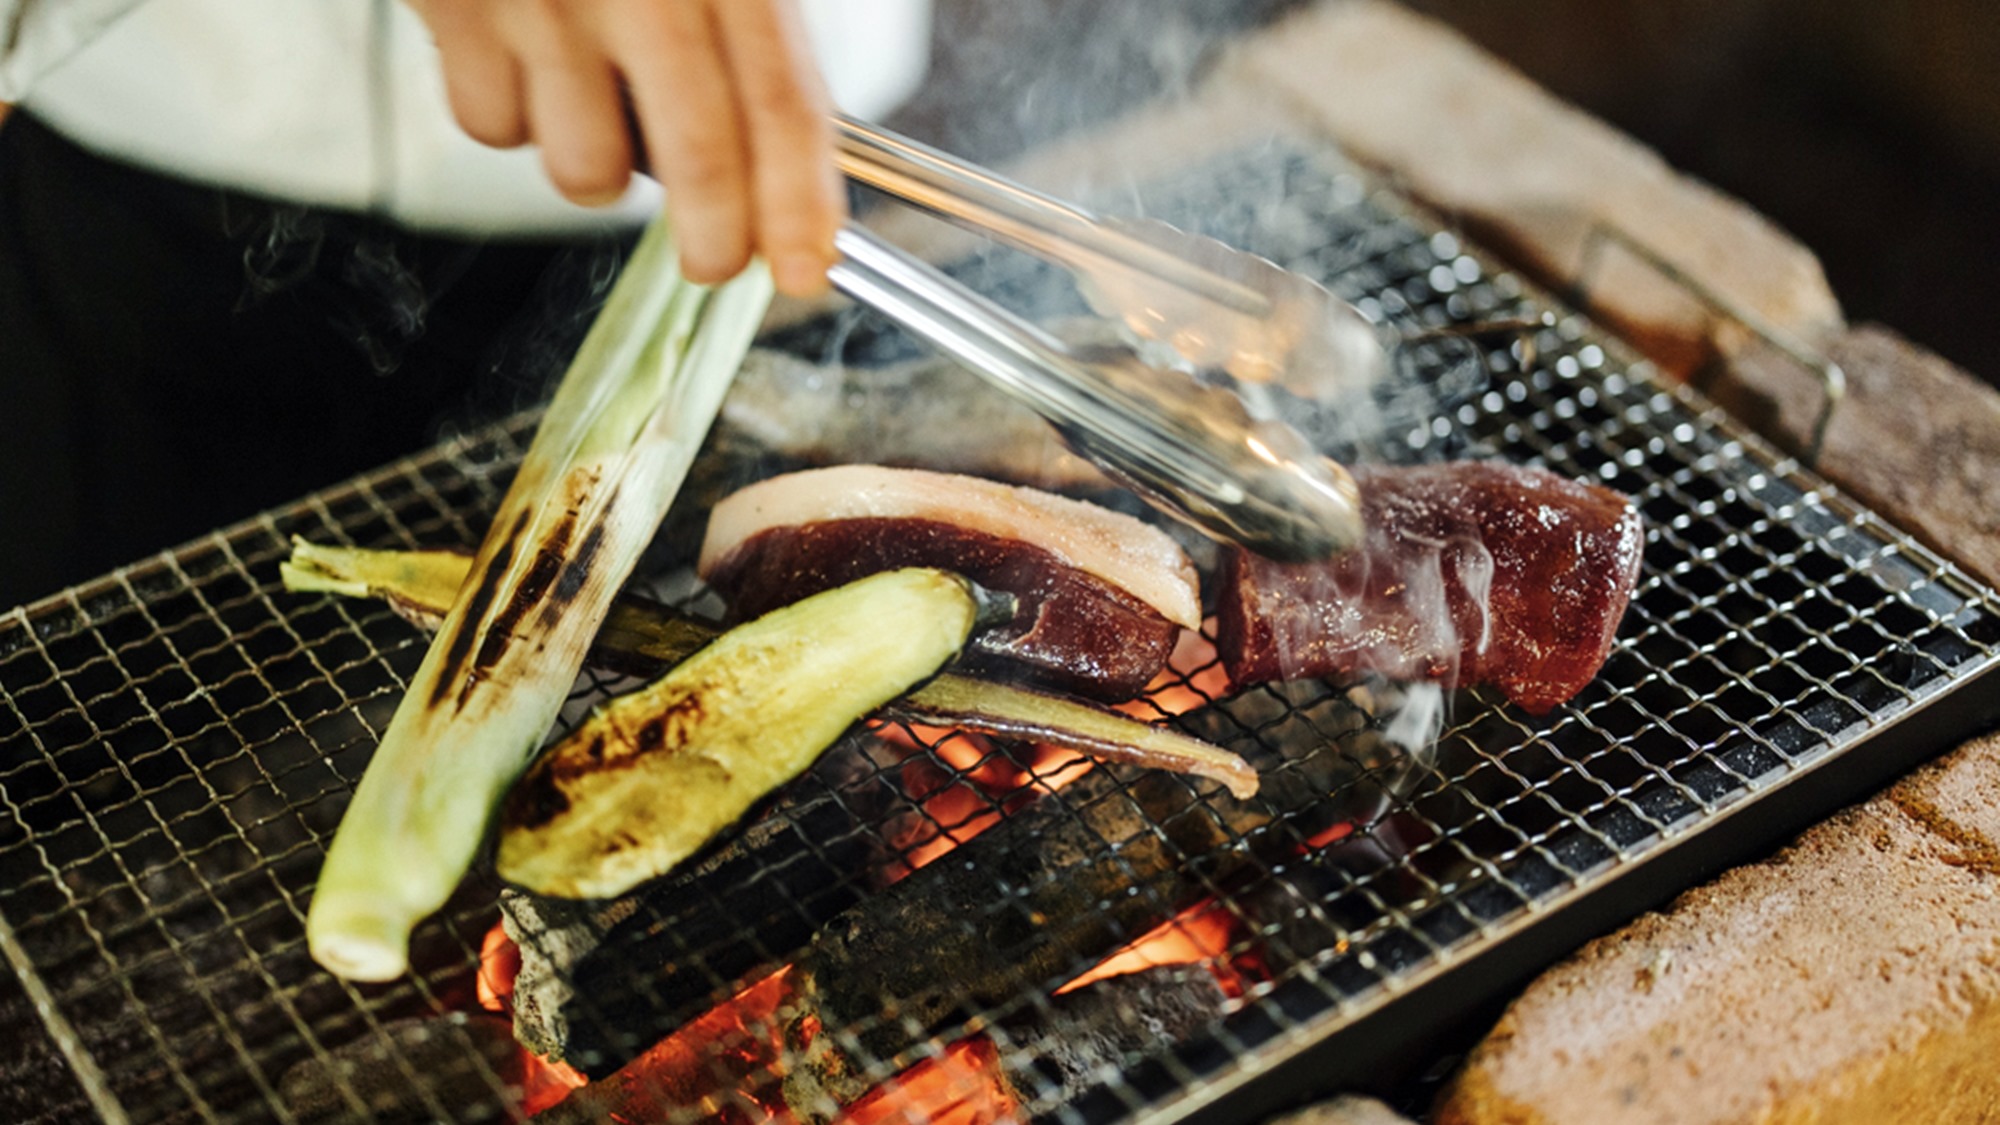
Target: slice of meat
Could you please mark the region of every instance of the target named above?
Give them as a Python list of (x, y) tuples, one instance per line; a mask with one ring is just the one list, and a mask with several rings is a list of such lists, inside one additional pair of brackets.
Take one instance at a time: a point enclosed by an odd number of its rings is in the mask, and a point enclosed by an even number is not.
[(1393, 680), (1435, 680), (1462, 686), (1493, 683), (1513, 702), (1534, 713), (1543, 713), (1578, 693), (1602, 666), (1637, 581), (1643, 537), (1636, 505), (1625, 495), (1538, 469), (1483, 462), (1458, 462), (1405, 468), (1363, 467), (1356, 469), (1367, 533), (1363, 548), (1328, 563), (1285, 565), (1233, 550), (1225, 561), (1217, 608), (1218, 648), (1231, 679), (1237, 686), (1282, 679), (1352, 677), (1372, 672)]
[(914, 565), (948, 569), (1020, 600), (1015, 621), (977, 634), (965, 657), (971, 666), (1097, 699), (1116, 700), (1134, 697), (1164, 666), (1182, 627), (1197, 627), (1200, 619), (1195, 569), (1167, 534), (1132, 517), (1051, 494), (966, 476), (875, 466), (843, 466), (791, 474), (754, 484), (716, 505), (698, 570), (729, 602), (732, 616), (747, 617), (876, 571)]

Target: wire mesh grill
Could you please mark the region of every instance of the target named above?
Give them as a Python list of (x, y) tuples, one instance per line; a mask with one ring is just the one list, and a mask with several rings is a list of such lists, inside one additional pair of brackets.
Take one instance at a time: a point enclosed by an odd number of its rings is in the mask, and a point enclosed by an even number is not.
[[(888, 724), (859, 730), (694, 866), (621, 903), (565, 906), (508, 894), (508, 928), (536, 965), (565, 965), (552, 992), (523, 973), (515, 1003), (594, 1085), (552, 1112), (670, 1120), (755, 1119), (848, 1081), (876, 1091), (853, 1112), (861, 1119), (1164, 1119), (1393, 1005), (1419, 983), (1529, 936), (1551, 914), (1942, 700), (1992, 688), (2000, 605), (1949, 565), (1680, 390), (1665, 387), (1582, 319), (1543, 299), (1321, 153), (1275, 147), (1196, 171), (1145, 194), (1160, 211), (1321, 278), (1384, 319), (1431, 327), (1525, 317), (1526, 335), (1481, 338), (1471, 365), (1415, 347), (1424, 374), (1446, 380), (1447, 410), (1384, 401), (1395, 458), (1495, 454), (1601, 482), (1637, 497), (1649, 524), (1643, 576), (1609, 663), (1581, 697), (1539, 719), (1472, 692), (1421, 761), (1397, 744), (1380, 689), (1260, 688), (1218, 703), (1212, 659), (1196, 650), (1160, 700), (1180, 724), (1265, 764), (1266, 794), (1248, 803), (1171, 775), (1096, 769), (1031, 748)], [(499, 886), (481, 873), (417, 937), (409, 979), (355, 987), (316, 970), (304, 950), (303, 911), (333, 826), (426, 642), (384, 607), (284, 594), (275, 573), (290, 538), (398, 547), (474, 544), (523, 446), (529, 422), (517, 419), (0, 619), (0, 944), (12, 973), (3, 1003), (10, 1119), (320, 1120), (400, 1109), (439, 1120), (511, 1120), (536, 1077), (482, 1002), (475, 967), (494, 937)], [(865, 363), (908, 347), (877, 323), (848, 317), (777, 342)], [(1021, 268), (980, 261), (963, 269), (982, 288), (1032, 300)], [(1141, 937), (1135, 972), (1077, 986), (1078, 978)], [(591, 675), (579, 702), (623, 686)]]

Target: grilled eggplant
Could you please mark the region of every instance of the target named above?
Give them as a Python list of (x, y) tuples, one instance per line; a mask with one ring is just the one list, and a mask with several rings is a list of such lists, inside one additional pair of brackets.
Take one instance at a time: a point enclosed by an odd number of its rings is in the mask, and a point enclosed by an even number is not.
[(771, 612), (724, 634), (649, 686), (610, 701), (531, 767), (512, 790), (502, 813), (497, 868), (503, 878), (541, 894), (571, 898), (611, 898), (669, 870), (737, 819), (759, 798), (801, 773), (854, 721), (937, 671), (961, 649), (981, 616), (983, 597), (968, 581), (941, 570), (913, 568), (877, 574)]
[[(1244, 800), (1257, 791), (1259, 775), (1239, 756), (1168, 727), (1149, 724), (1091, 702), (946, 672), (877, 709), (876, 717), (939, 726), (1064, 748), (1102, 760), (1175, 771), (1218, 781)], [(284, 583), (292, 591), (380, 599), (419, 627), (435, 630), (468, 570), (470, 557), (446, 551), (386, 551), (319, 545), (295, 539), (291, 557), (280, 565)], [(634, 677), (653, 679), (712, 640), (717, 631), (658, 602), (628, 594), (615, 602), (591, 651), (591, 664)]]

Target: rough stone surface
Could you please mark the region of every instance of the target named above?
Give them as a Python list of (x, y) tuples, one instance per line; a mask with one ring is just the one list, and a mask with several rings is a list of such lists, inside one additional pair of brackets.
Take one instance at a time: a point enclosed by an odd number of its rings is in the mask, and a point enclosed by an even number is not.
[[(1848, 391), (1831, 416), (1816, 468), (1871, 508), (1949, 556), (1989, 584), (2000, 586), (2000, 393), (1945, 360), (1907, 342), (1887, 328), (1869, 325), (1836, 336), (1825, 351), (1845, 372)], [(1794, 452), (1806, 450), (1824, 399), (1818, 377), (1769, 348), (1747, 350), (1706, 388), (1715, 399), (1757, 431)]]
[(1993, 844), (2000, 827), (2000, 736), (1968, 744), (1867, 802), (1818, 825), (1769, 861), (1739, 868), (1584, 949), (1529, 987), (1474, 1054), (1434, 1112), (1435, 1125), (1755, 1122), (1776, 1125), (1847, 1122), (2000, 1120), (2000, 1069), (1989, 1064), (2000, 1022), (2000, 880)]
[(1779, 330), (1811, 343), (1842, 327), (1842, 313), (1813, 254), (1747, 206), (1675, 171), (1644, 145), (1562, 102), (1442, 25), (1385, 0), (1336, 0), (1315, 6), (1246, 43), (1231, 65), (1228, 79), (1271, 92), (1265, 101), (1286, 103), (1354, 156), (1382, 170), (1413, 196), (1446, 214), (1542, 283), (1565, 290), (1587, 285), (1591, 311), (1629, 336), (1667, 370), (1686, 374), (1735, 347), (1742, 333), (1724, 326), (1713, 309), (1605, 232), (1621, 232), (1726, 300)]
[(1343, 1095), (1269, 1119), (1264, 1125), (1412, 1125), (1409, 1119), (1378, 1100), (1358, 1095)]

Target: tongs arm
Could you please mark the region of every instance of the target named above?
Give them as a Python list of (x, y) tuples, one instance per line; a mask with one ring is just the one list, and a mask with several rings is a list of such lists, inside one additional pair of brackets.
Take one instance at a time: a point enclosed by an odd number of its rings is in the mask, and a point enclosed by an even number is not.
[(1223, 402), (1190, 398), (1170, 403), (1158, 383), (1167, 374), (1144, 366), (1126, 349), (1086, 356), (934, 268), (860, 228), (848, 227), (835, 237), (842, 256), (828, 275), (838, 288), (974, 370), (1048, 419), (1073, 448), (1159, 508), (1215, 537), (1281, 560), (1321, 559), (1351, 547), (1361, 538), (1358, 496), (1352, 478), (1281, 423), (1251, 419), (1232, 397)]
[[(1322, 558), (1354, 546), (1361, 536), (1358, 495), (1352, 477), (1268, 409), (1253, 417), (1240, 395), (1174, 368), (1152, 366), (1127, 347), (1073, 348), (861, 228), (849, 227), (836, 238), (842, 257), (828, 275), (835, 285), (971, 368), (1045, 416), (1074, 449), (1159, 508), (1219, 538), (1286, 561)], [(846, 175), (926, 210), (1070, 268), (1083, 288), (1110, 293), (1127, 328), (1155, 339), (1162, 331), (1184, 361), (1214, 359), (1233, 374), (1246, 365), (1267, 378), (1290, 365), (1299, 321), (1325, 322), (1328, 309), (1360, 317), (1314, 284), (1242, 252), (1179, 232), (1105, 219), (906, 138), (847, 117), (836, 117), (839, 163)], [(1246, 337), (1278, 348), (1239, 346)], [(1208, 330), (1185, 331), (1187, 321), (1204, 322)], [(1363, 328), (1366, 347), (1376, 346), (1371, 330)]]
[(1084, 272), (1107, 265), (1132, 270), (1245, 314), (1261, 317), (1270, 309), (1265, 295), (1175, 254), (1126, 234), (1085, 209), (1041, 193), (918, 142), (844, 115), (836, 115), (837, 161), (844, 175), (969, 229), (988, 234), (1025, 251)]

